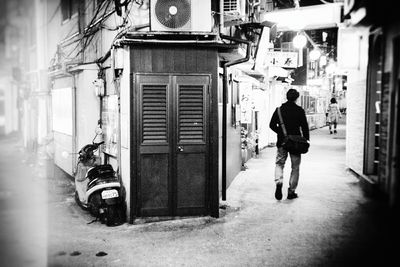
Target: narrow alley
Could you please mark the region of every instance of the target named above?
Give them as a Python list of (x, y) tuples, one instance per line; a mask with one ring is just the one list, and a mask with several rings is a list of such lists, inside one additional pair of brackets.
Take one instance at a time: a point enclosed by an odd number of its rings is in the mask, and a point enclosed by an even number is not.
[[(8, 170), (7, 166), (15, 166), (14, 171), (18, 170), (18, 177), (9, 171), (1, 178), (1, 230), (1, 248), (10, 257), (7, 266), (43, 266), (43, 237), (47, 236), (48, 266), (384, 266), (391, 258), (391, 241), (394, 237), (389, 219), (377, 200), (372, 201), (362, 193), (358, 179), (345, 169), (345, 126), (340, 124), (337, 135), (330, 135), (326, 127), (311, 132), (311, 148), (309, 153), (303, 156), (298, 191), (299, 199), (287, 200), (285, 195), (282, 201), (275, 201), (273, 176), (275, 148), (267, 148), (262, 151), (259, 158), (253, 158), (248, 163), (248, 169), (240, 173), (228, 189), (226, 203), (222, 203), (219, 219), (208, 217), (181, 218), (169, 221), (146, 222), (142, 219), (130, 224), (110, 228), (98, 222), (92, 222), (93, 218), (79, 208), (73, 199), (73, 182), (59, 177), (48, 177), (47, 215), (49, 221), (43, 220), (42, 197), (33, 202), (25, 198), (39, 187), (43, 188), (43, 173), (26, 172), (26, 169), (38, 169), (43, 162), (39, 161), (36, 166), (29, 166), (25, 159), (16, 157), (16, 144), (2, 143), (9, 155), (1, 159), (1, 170)], [(25, 208), (15, 209), (11, 200), (17, 199), (26, 200), (18, 205), (25, 204)], [(17, 193), (18, 188), (3, 189), (16, 180), (23, 193)], [(24, 233), (24, 239), (13, 233)], [(288, 171), (286, 171), (285, 182), (286, 188)], [(26, 229), (37, 229), (31, 232)], [(47, 229), (47, 233), (39, 230)]]
[[(396, 261), (400, 224), (400, 144), (400, 17), (390, 3), (368, 0), (16, 0), (0, 0), (0, 148), (3, 154), (0, 160), (0, 266), (258, 266), (387, 266)], [(289, 134), (302, 134), (308, 139), (307, 128), (311, 130), (310, 149), (301, 159), (299, 185), (287, 200), (291, 162), (286, 162), (282, 200), (274, 182), (276, 152), (278, 125)], [(279, 123), (274, 116), (278, 106), (283, 106)], [(285, 112), (286, 100), (291, 109), (296, 113)], [(328, 131), (338, 123), (337, 133)]]

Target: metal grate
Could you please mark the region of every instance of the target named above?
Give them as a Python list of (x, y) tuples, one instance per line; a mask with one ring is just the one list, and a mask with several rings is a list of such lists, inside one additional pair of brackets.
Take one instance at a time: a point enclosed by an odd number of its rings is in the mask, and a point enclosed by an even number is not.
[(179, 97), (178, 120), (178, 131), (179, 142), (204, 142), (204, 122), (205, 124), (204, 115), (204, 87), (201, 85), (180, 85), (179, 88)]
[(167, 143), (167, 85), (143, 85), (142, 90), (142, 143)]

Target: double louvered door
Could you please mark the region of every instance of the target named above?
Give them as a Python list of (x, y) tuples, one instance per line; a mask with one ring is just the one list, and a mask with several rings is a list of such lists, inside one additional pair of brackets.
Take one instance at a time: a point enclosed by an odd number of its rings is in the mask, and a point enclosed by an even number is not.
[(199, 215), (207, 212), (208, 194), (208, 134), (207, 127), (209, 103), (208, 89), (210, 81), (209, 76), (203, 75), (136, 75), (137, 105), (137, 156), (137, 212), (139, 216), (154, 216)]

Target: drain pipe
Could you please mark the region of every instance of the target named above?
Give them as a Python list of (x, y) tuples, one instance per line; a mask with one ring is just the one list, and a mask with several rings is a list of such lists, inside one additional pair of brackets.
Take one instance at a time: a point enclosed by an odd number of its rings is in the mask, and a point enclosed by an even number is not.
[(226, 199), (227, 179), (226, 175), (227, 163), (227, 112), (228, 85), (228, 81), (227, 77), (228, 75), (227, 71), (228, 67), (242, 63), (246, 62), (250, 59), (251, 49), (251, 41), (245, 40), (224, 35), (220, 35), (221, 38), (227, 40), (245, 44), (247, 45), (246, 56), (242, 58), (224, 63), (223, 68), (223, 96), (222, 119), (222, 176), (222, 200), (225, 201)]

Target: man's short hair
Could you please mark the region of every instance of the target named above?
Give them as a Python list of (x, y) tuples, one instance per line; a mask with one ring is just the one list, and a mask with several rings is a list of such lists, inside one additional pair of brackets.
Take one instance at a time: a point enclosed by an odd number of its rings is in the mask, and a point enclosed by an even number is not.
[(299, 92), (295, 89), (289, 89), (286, 95), (288, 101), (294, 101), (292, 102), (296, 101), (299, 96)]

